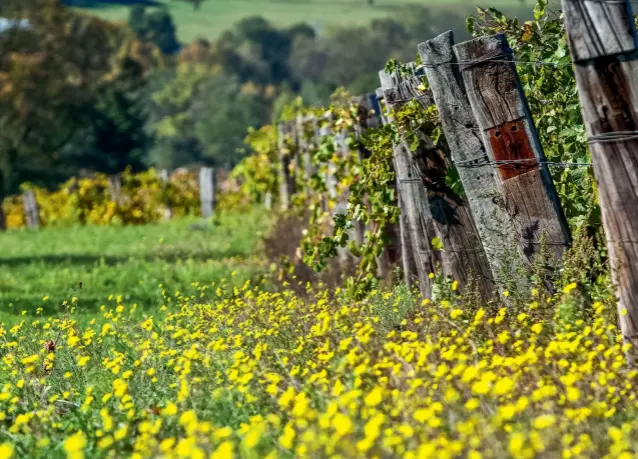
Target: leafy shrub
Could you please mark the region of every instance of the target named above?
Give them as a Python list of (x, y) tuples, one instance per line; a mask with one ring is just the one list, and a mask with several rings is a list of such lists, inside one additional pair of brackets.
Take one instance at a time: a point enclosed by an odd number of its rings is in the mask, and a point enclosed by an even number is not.
[[(198, 176), (194, 173), (179, 170), (172, 174), (167, 183), (163, 183), (156, 171), (152, 169), (145, 172), (135, 174), (128, 170), (121, 174), (121, 193), (116, 201), (111, 200), (107, 175), (97, 173), (93, 178), (71, 179), (53, 192), (23, 183), (22, 190), (33, 189), (40, 209), (41, 225), (45, 227), (71, 226), (76, 224), (101, 225), (141, 225), (160, 221), (164, 218), (166, 207), (170, 208), (173, 216), (198, 215), (200, 206)], [(11, 196), (4, 201), (3, 207), (6, 214), (8, 228), (19, 228), (25, 226), (26, 222), (21, 196)]]

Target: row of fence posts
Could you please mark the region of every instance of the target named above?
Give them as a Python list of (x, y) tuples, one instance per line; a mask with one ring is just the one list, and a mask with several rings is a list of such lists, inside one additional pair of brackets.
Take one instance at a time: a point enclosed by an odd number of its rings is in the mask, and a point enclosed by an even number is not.
[[(472, 282), (485, 299), (491, 296), (503, 280), (524, 283), (519, 271), (532, 265), (544, 243), (556, 266), (571, 243), (569, 230), (507, 41), (503, 35), (487, 36), (456, 44), (450, 31), (417, 46), (429, 89), (423, 92), (418, 72), (411, 75), (380, 73), (381, 86), (374, 94), (356, 98), (363, 112), (373, 109), (354, 130), (358, 136), (375, 123), (388, 123), (394, 110), (413, 100), (425, 107), (436, 105), (448, 147), (436, 146), (425, 132), (419, 132), (420, 142), (415, 152), (404, 140), (394, 145), (393, 164), (396, 176), (397, 202), (402, 212), (392, 247), (384, 254), (386, 266), (401, 263), (409, 285), (416, 280), (424, 297), (432, 294), (431, 274), (440, 265), (444, 274), (458, 281), (462, 289)], [(622, 329), (626, 340), (638, 340), (638, 121), (638, 44), (629, 0), (609, 2), (584, 2), (580, 0), (562, 1), (570, 49), (573, 59), (583, 116), (589, 138), (595, 174), (599, 183), (600, 202), (614, 277), (620, 299)], [(290, 146), (299, 138), (303, 121), (316, 124), (316, 119), (279, 123), (280, 181), (280, 205), (286, 210), (295, 191), (295, 170), (307, 176), (309, 167), (298, 168), (300, 161), (307, 165), (309, 145)], [(444, 179), (450, 167), (456, 167), (464, 189), (463, 197), (445, 185)], [(317, 129), (311, 143), (318, 145), (323, 137), (332, 135), (329, 128)], [(373, 99), (385, 102), (386, 112), (367, 102)], [(342, 212), (348, 196), (340, 196), (336, 212)], [(441, 251), (431, 245), (436, 237), (444, 243)], [(334, 138), (338, 153), (344, 136)], [(336, 191), (327, 176), (328, 194)]]
[[(209, 218), (213, 216), (216, 207), (217, 191), (217, 182), (216, 169), (209, 167), (201, 167), (199, 170), (199, 186), (201, 206), (200, 213), (203, 218)], [(25, 217), (26, 228), (36, 229), (39, 228), (41, 223), (40, 216), (40, 210), (34, 190), (26, 190), (22, 195), (22, 200)], [(118, 204), (123, 203), (122, 182), (120, 174), (116, 174), (108, 176), (108, 186), (109, 200)], [(170, 176), (168, 170), (162, 169), (159, 176), (162, 183), (163, 187), (167, 187), (170, 180)], [(172, 210), (168, 202), (165, 204), (164, 218), (169, 221), (172, 217)], [(74, 185), (71, 191), (76, 192), (78, 187)]]

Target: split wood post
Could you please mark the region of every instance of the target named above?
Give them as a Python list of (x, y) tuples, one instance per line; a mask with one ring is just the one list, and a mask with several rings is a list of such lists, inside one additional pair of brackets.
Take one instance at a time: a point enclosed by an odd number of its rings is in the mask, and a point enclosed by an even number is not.
[(121, 174), (115, 174), (108, 177), (108, 186), (110, 201), (118, 203), (121, 201), (122, 188)]
[(201, 167), (199, 175), (200, 194), (201, 206), (201, 216), (204, 218), (209, 218), (213, 216), (216, 204), (216, 176), (214, 168), (206, 167)]
[(503, 195), (497, 170), (492, 165), (484, 145), (478, 124), (472, 111), (458, 63), (453, 51), (454, 37), (451, 31), (423, 43), (418, 47), (425, 71), (439, 114), (445, 136), (453, 162), (457, 164), (457, 168), (482, 244), (495, 279), (521, 270), (525, 265), (524, 259), (518, 249), (521, 239), (511, 217), (502, 203), (503, 199), (495, 199)]
[[(399, 226), (399, 240), (400, 248), (399, 250), (403, 272), (404, 282), (409, 288), (412, 288), (414, 279), (418, 279), (418, 271), (411, 240), (410, 227), (407, 214), (404, 210), (405, 206), (402, 195), (406, 191), (399, 181), (396, 162), (396, 150), (406, 146), (398, 144), (393, 146), (393, 168), (395, 172), (395, 186), (397, 198), (397, 203), (400, 209)], [(377, 100), (384, 100), (385, 110), (382, 110), (384, 124), (392, 123), (392, 118), (390, 108), (385, 101), (384, 88), (392, 88), (395, 84), (394, 78), (389, 74), (383, 70), (378, 73), (381, 86), (377, 91)]]
[[(492, 297), (495, 286), (492, 274), (476, 226), (472, 212), (466, 200), (447, 185), (445, 180), (451, 166), (450, 154), (433, 143), (426, 133), (418, 131), (420, 144), (415, 151), (410, 151), (409, 160), (413, 169), (419, 173), (412, 179), (425, 190), (434, 235), (439, 238), (443, 246), (440, 256), (443, 273), (449, 278), (458, 282), (462, 290), (474, 283), (484, 300), (488, 300)], [(415, 76), (402, 77), (394, 89), (385, 92), (386, 101), (395, 108), (399, 108), (411, 100), (416, 100), (425, 109), (430, 108), (435, 103), (430, 91), (421, 91), (421, 79)]]
[(629, 1), (601, 2), (585, 2), (581, 0), (563, 0), (563, 8), (568, 40), (574, 65), (583, 118), (589, 140), (595, 175), (598, 182), (599, 198), (613, 278), (618, 297), (619, 321), (625, 342), (631, 344), (633, 348), (628, 354), (630, 362), (635, 364), (638, 341), (638, 197), (638, 48), (634, 17)]
[(296, 191), (296, 186), (294, 172), (295, 151), (290, 148), (292, 131), (290, 123), (280, 122), (278, 125), (278, 138), (279, 164), (280, 200), (281, 209), (284, 211), (290, 209), (291, 199)]
[[(384, 229), (388, 239), (388, 245), (384, 246), (382, 254), (377, 258), (378, 270), (378, 275), (382, 280), (393, 274), (391, 270), (402, 260), (401, 255), (401, 227), (400, 223), (388, 223)], [(377, 119), (378, 127), (382, 126), (388, 123), (388, 119), (383, 106), (383, 89), (378, 88), (374, 94), (375, 109), (377, 112)], [(395, 181), (393, 185), (395, 201), (396, 205), (401, 208), (399, 201), (399, 194)], [(394, 162), (391, 166), (394, 173)], [(414, 267), (414, 259), (412, 259), (412, 264)]]
[[(160, 180), (162, 183), (162, 187), (165, 194), (170, 184), (170, 177), (167, 169), (162, 169), (160, 173)], [(170, 206), (169, 202), (165, 202), (164, 218), (169, 221), (172, 217), (172, 210)]]
[[(413, 155), (407, 142), (403, 140), (394, 146), (393, 156), (400, 196), (401, 213), (405, 215), (404, 227), (409, 235), (409, 246), (404, 249), (410, 250), (413, 255), (416, 267), (416, 276), (419, 282), (419, 288), (423, 297), (431, 297), (433, 284), (432, 279), (428, 276), (435, 271), (437, 266), (440, 262), (440, 253), (432, 248), (432, 241), (435, 237), (432, 217), (426, 191), (421, 176), (421, 172), (413, 160)], [(399, 83), (395, 75), (389, 77), (385, 72), (380, 72), (380, 78), (386, 103), (389, 110), (393, 110), (401, 106), (395, 99), (392, 92)], [(399, 135), (405, 135), (401, 131)], [(390, 119), (391, 114), (387, 114)]]
[[(501, 194), (493, 198), (504, 205), (515, 227), (519, 256), (527, 264), (532, 263), (540, 247), (540, 242), (544, 235), (554, 264), (559, 266), (563, 255), (570, 242), (569, 231), (554, 184), (547, 167), (546, 161), (528, 105), (520, 83), (514, 62), (503, 62), (511, 60), (511, 50), (504, 35), (494, 35), (476, 39), (453, 46), (455, 52), (471, 106), (481, 132), (490, 163), (495, 164), (498, 170)], [(483, 154), (476, 159), (456, 166), (465, 167), (482, 162)], [(513, 163), (499, 163), (499, 161), (516, 161)]]
[(34, 190), (26, 190), (22, 196), (23, 205), (26, 218), (26, 225), (28, 228), (35, 229), (39, 228), (40, 224), (40, 213), (38, 204), (36, 198)]

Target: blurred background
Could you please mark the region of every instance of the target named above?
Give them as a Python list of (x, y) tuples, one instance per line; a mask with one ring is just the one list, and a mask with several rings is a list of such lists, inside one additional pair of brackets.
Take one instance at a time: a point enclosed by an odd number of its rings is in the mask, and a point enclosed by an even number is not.
[[(270, 123), (292, 99), (301, 95), (308, 105), (325, 103), (336, 88), (343, 86), (354, 94), (373, 91), (378, 85), (377, 73), (389, 58), (413, 61), (416, 43), (451, 28), (460, 40), (468, 38), (464, 20), (482, 3), (469, 0), (221, 0), (1, 0), (0, 5), (0, 198), (17, 192), (23, 182), (51, 189), (73, 176), (88, 176), (96, 172), (115, 174), (130, 166), (133, 172), (147, 169), (210, 166), (229, 169), (243, 157), (242, 145), (248, 127)], [(490, 0), (489, 4), (524, 20), (532, 16), (532, 1)]]

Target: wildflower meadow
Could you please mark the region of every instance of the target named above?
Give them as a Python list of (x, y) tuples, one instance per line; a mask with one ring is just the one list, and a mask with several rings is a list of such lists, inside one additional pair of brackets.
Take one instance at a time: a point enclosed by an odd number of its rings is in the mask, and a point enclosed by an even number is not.
[[(462, 161), (452, 157), (453, 142), (423, 71), (453, 64), (389, 61), (382, 73), (397, 86), (356, 100), (345, 88), (336, 89), (328, 109), (293, 97), (276, 97), (282, 118), (247, 133), (242, 159), (228, 175), (236, 186), (218, 187), (209, 168), (206, 182), (186, 170), (171, 175), (125, 170), (117, 187), (106, 174), (70, 180), (55, 191), (25, 182), (21, 189), (41, 206), (27, 213), (25, 196), (12, 195), (3, 202), (9, 230), (0, 233), (0, 458), (85, 459), (94, 458), (299, 459), (449, 459), (554, 458), (629, 459), (638, 456), (638, 369), (631, 331), (637, 308), (628, 301), (633, 271), (623, 260), (635, 234), (622, 217), (632, 214), (623, 200), (632, 186), (609, 179), (599, 187), (594, 170), (613, 169), (588, 150), (635, 141), (635, 131), (602, 132), (587, 139), (573, 68), (577, 67), (581, 79), (609, 68), (608, 85), (636, 55), (623, 41), (622, 55), (585, 55), (573, 67), (562, 14), (551, 11), (548, 0), (538, 0), (533, 19), (522, 23), (490, 7), (467, 19), (468, 34), (500, 49), (472, 61), (460, 60), (457, 72), (485, 72), (458, 82), (453, 105), (468, 121), (453, 121), (483, 156)], [(494, 135), (490, 144), (475, 119), (463, 83), (505, 81), (524, 116), (483, 130)], [(194, 137), (222, 135), (181, 114), (182, 97), (200, 94), (179, 86), (169, 88), (163, 98), (175, 120), (160, 123), (164, 144), (214, 162), (222, 149), (193, 148)], [(607, 8), (615, 21), (630, 19), (628, 2), (614, 0), (571, 10), (573, 16)], [(239, 93), (245, 103), (259, 91), (249, 81)], [(614, 123), (626, 118), (626, 104), (615, 101)], [(247, 22), (246, 35), (260, 36), (259, 19)], [(241, 117), (240, 110), (225, 111), (209, 104), (231, 121)], [(176, 132), (189, 128), (194, 132), (182, 146)], [(234, 36), (210, 51), (228, 53)], [(479, 175), (459, 174), (462, 167), (485, 168)], [(625, 163), (627, 183), (635, 176), (634, 164)], [(506, 159), (487, 158), (486, 145)], [(610, 240), (610, 227), (623, 236), (622, 241)], [(489, 99), (506, 99), (488, 86)], [(392, 23), (380, 21), (375, 25), (396, 32)], [(200, 198), (203, 187), (211, 188), (211, 199)], [(239, 53), (224, 55), (229, 62), (243, 59)], [(481, 270), (466, 269), (471, 258)], [(41, 225), (29, 225), (34, 211)], [(547, 239), (547, 227), (561, 238)]]

